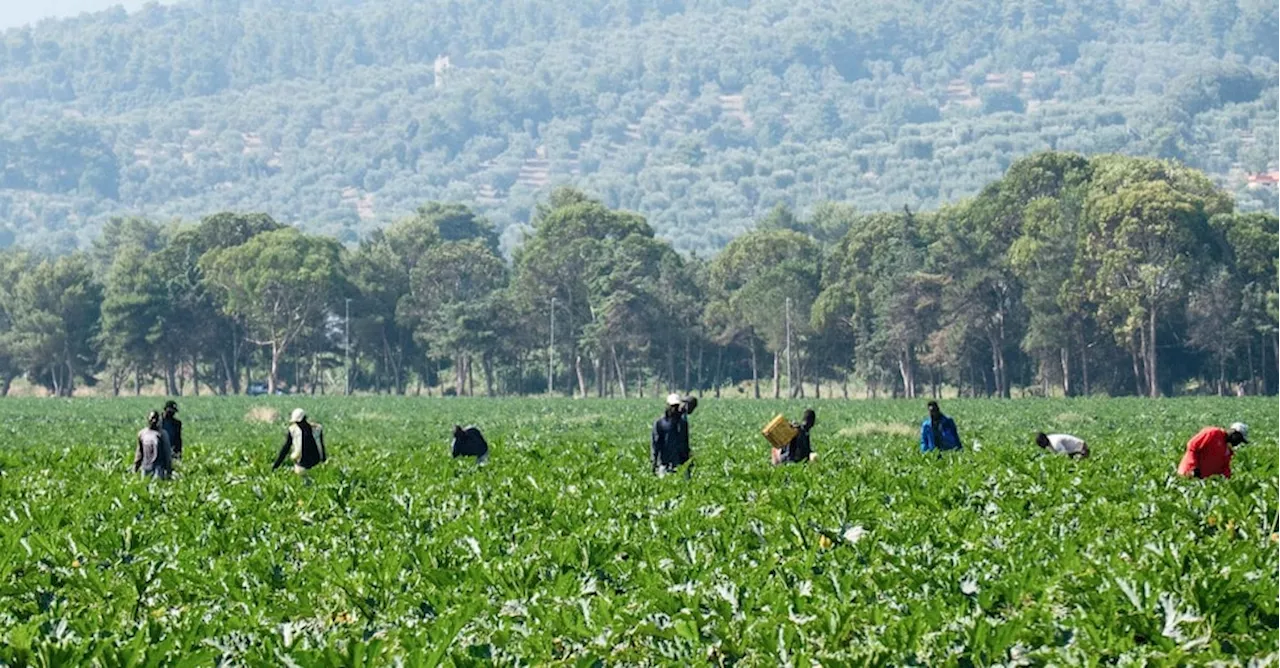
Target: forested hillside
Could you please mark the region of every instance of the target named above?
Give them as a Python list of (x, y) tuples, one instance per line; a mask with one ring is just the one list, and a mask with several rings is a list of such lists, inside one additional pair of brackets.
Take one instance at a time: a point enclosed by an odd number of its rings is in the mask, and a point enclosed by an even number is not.
[(1236, 199), (1236, 209), (1274, 208), (1277, 136), (1277, 5), (1267, 0), (1138, 2), (1074, 0), (858, 3), (781, 0), (586, 0), (570, 3), (522, 0), (205, 0), (127, 14), (120, 9), (0, 34), (0, 219), (10, 230), (0, 240), (59, 251), (86, 246), (110, 215), (193, 219), (218, 210), (258, 211), (350, 243), (429, 200), (466, 204), (493, 221), (508, 254), (552, 187), (569, 182), (611, 207), (638, 211), (679, 250), (715, 251), (782, 202), (805, 215), (823, 201), (841, 201), (861, 211), (928, 209), (975, 194), (1021, 156), (1043, 149), (1176, 158), (1204, 171)]

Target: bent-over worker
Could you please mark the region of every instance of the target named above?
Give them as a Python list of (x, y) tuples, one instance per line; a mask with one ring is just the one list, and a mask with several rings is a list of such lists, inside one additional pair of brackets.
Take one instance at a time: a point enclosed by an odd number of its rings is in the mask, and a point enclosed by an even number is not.
[(453, 439), (451, 449), (452, 457), (456, 458), (465, 456), (476, 457), (478, 462), (482, 463), (488, 460), (488, 444), (477, 427), (470, 425), (464, 428), (455, 424), (453, 432)]
[(1225, 430), (1218, 427), (1205, 427), (1187, 443), (1186, 450), (1178, 468), (1178, 473), (1183, 476), (1194, 476), (1198, 478), (1207, 478), (1219, 474), (1227, 478), (1231, 476), (1230, 462), (1238, 445), (1248, 443), (1248, 425), (1237, 421)]
[(1065, 454), (1073, 458), (1088, 458), (1090, 449), (1085, 441), (1075, 436), (1067, 434), (1046, 434), (1040, 431), (1036, 437), (1036, 443), (1040, 448), (1060, 454)]

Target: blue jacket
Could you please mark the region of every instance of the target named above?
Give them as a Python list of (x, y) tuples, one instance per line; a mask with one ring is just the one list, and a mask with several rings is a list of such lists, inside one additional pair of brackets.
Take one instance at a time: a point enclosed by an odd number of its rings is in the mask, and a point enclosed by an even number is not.
[(962, 448), (961, 442), (955, 422), (950, 417), (942, 416), (940, 426), (941, 443), (935, 443), (932, 426), (931, 419), (927, 417), (922, 424), (920, 446), (922, 452), (926, 453), (935, 450), (957, 450)]

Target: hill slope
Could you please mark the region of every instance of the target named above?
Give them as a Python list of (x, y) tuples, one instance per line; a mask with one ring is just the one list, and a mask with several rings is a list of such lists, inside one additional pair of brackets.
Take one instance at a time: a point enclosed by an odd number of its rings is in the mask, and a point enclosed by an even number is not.
[(614, 206), (639, 210), (681, 249), (716, 250), (780, 201), (804, 210), (823, 200), (847, 200), (863, 210), (931, 207), (975, 193), (1019, 156), (1038, 149), (1133, 153), (1181, 159), (1216, 176), (1243, 208), (1274, 207), (1275, 190), (1249, 183), (1248, 175), (1277, 169), (1277, 7), (1261, 0), (1144, 3), (1098, 0), (903, 2), (879, 9), (826, 1), (592, 0), (571, 4), (526, 0), (367, 0), (206, 0), (130, 14), (117, 10), (5, 32), (0, 37), (0, 214), (22, 242), (60, 249), (84, 243), (107, 216), (192, 217), (220, 209), (255, 210), (348, 240), (431, 199), (458, 201), (485, 211), (512, 244), (535, 203), (553, 184), (573, 182)]

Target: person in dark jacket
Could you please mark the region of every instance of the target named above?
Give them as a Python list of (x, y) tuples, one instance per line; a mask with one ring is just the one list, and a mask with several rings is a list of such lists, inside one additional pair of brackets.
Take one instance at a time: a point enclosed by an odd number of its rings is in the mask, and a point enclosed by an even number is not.
[(455, 425), (453, 431), (453, 438), (451, 450), (452, 457), (476, 457), (478, 462), (483, 463), (488, 460), (488, 444), (477, 427), (470, 425), (465, 428)]
[(182, 422), (176, 418), (178, 407), (174, 400), (168, 400), (165, 404), (160, 424), (160, 428), (168, 437), (172, 450), (174, 460), (181, 460), (183, 451), (182, 430)]
[(817, 457), (811, 448), (810, 432), (816, 421), (816, 415), (814, 410), (806, 408), (801, 422), (793, 422), (792, 426), (797, 430), (797, 434), (790, 443), (780, 449), (773, 449), (773, 464), (794, 463), (807, 462)]
[(167, 435), (159, 428), (160, 416), (156, 411), (150, 411), (147, 420), (147, 426), (138, 433), (135, 457), (132, 468), (135, 473), (141, 472), (145, 476), (150, 476), (165, 479), (170, 478), (172, 471), (172, 453)]
[(655, 422), (652, 432), (651, 443), (651, 465), (655, 473), (661, 475), (672, 472), (684, 465), (691, 459), (689, 436), (688, 416), (696, 409), (697, 401), (696, 397), (682, 397), (678, 394), (673, 393), (667, 396), (667, 405), (663, 416)]
[(278, 468), (288, 457), (294, 461), (294, 472), (301, 474), (321, 463), (327, 461), (327, 457), (321, 425), (308, 423), (304, 410), (298, 407), (292, 413), (285, 440), (274, 464), (272, 470)]
[(955, 422), (949, 417), (942, 413), (936, 401), (930, 401), (927, 405), (929, 416), (922, 422), (920, 445), (921, 453), (946, 451), (962, 449), (962, 445)]

